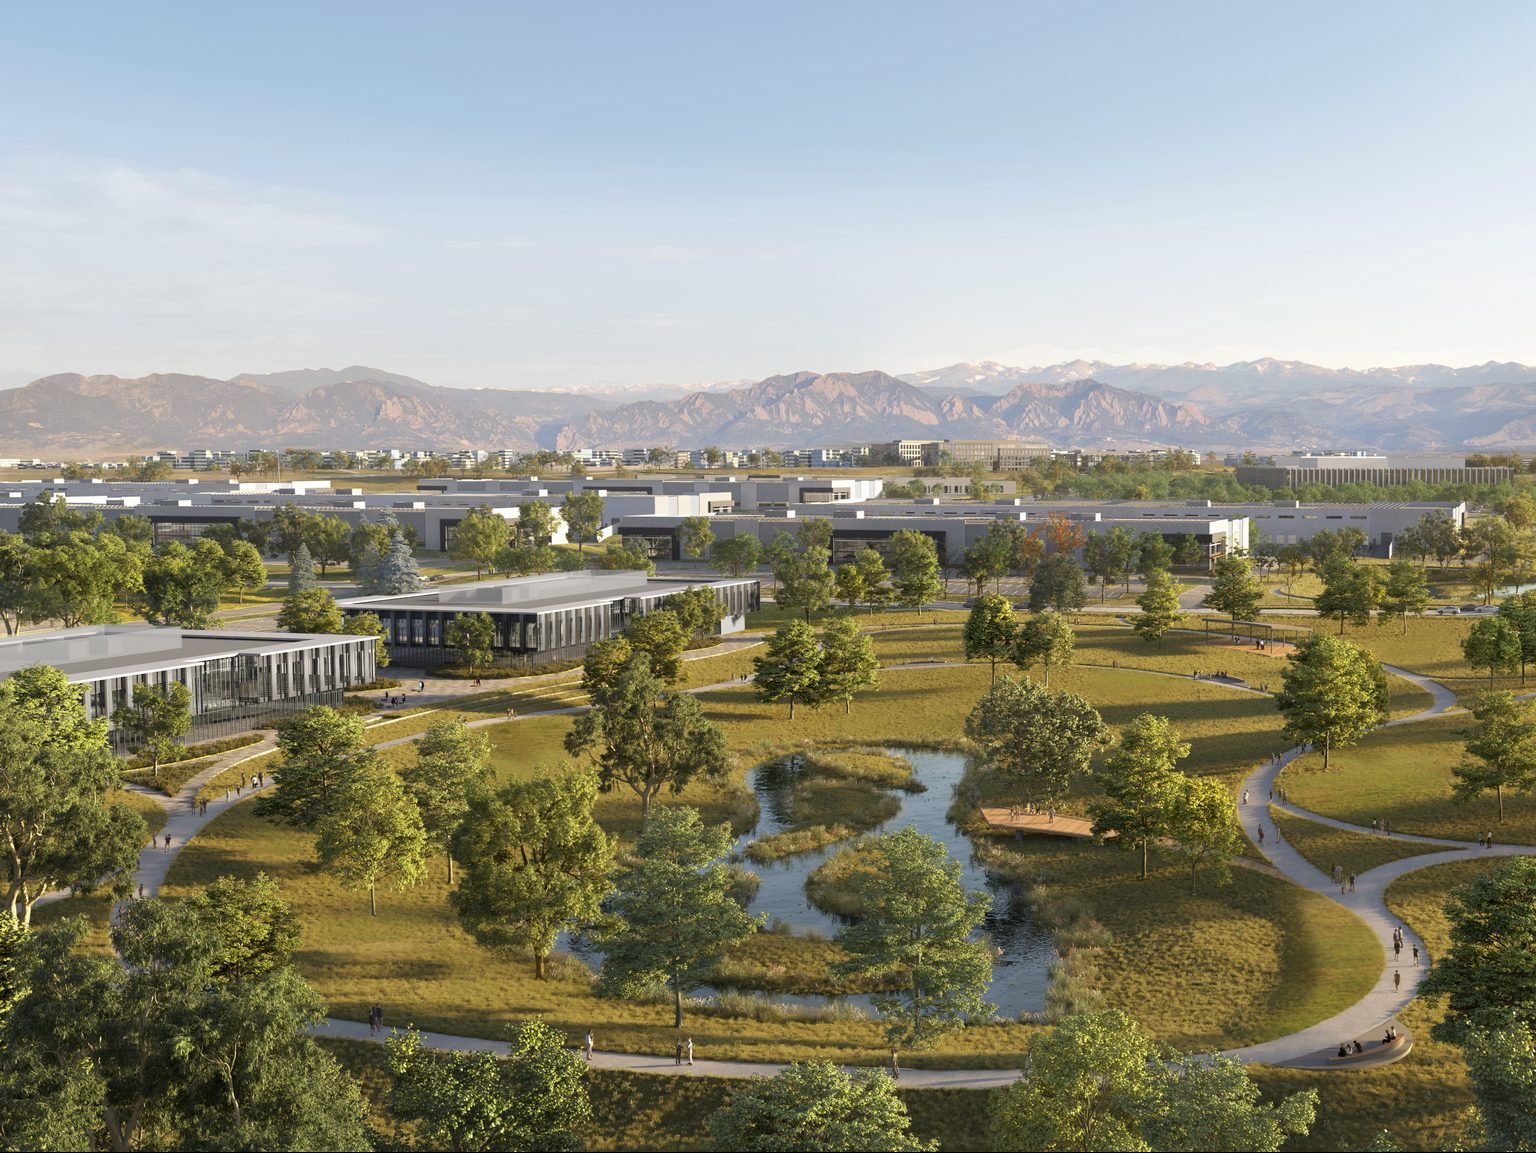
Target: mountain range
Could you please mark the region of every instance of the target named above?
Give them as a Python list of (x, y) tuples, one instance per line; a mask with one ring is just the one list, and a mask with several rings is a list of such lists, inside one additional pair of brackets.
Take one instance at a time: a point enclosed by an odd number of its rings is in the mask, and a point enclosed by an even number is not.
[(815, 446), (910, 438), (1022, 437), (1067, 446), (1156, 446), (1273, 451), (1309, 447), (1442, 451), (1536, 446), (1536, 367), (1496, 363), (1460, 368), (1432, 365), (1352, 370), (1265, 359), (1228, 365), (1119, 365), (1081, 360), (1033, 369), (973, 362), (897, 377), (880, 371), (785, 374), (751, 384), (698, 389), (680, 396), (663, 385), (625, 393), (447, 388), (366, 366), (244, 375), (225, 380), (185, 374), (157, 374), (136, 378), (58, 374), (0, 394), (0, 456), (92, 457), (167, 448), (358, 447), (535, 449), (648, 445), (755, 447)]

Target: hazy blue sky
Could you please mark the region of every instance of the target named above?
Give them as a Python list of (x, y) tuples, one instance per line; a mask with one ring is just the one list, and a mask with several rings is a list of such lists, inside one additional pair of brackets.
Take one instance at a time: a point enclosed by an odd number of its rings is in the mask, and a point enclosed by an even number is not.
[(0, 43), (0, 378), (49, 372), (251, 371), (364, 362), (445, 384), (533, 386), (754, 379), (789, 369), (911, 371), (967, 358), (1038, 364), (1081, 354), (1118, 360), (1233, 360), (1266, 354), (1350, 365), (1536, 359), (1536, 147), (1536, 4), (1492, 3), (621, 4), (135, 3), (7, 5)]

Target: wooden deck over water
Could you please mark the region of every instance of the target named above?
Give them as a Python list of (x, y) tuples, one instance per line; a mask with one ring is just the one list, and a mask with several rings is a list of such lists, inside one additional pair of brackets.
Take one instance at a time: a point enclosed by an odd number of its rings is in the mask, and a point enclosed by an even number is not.
[(1011, 811), (1006, 807), (984, 807), (980, 811), (990, 827), (1007, 830), (1018, 830), (1026, 833), (1085, 839), (1092, 837), (1092, 822), (1086, 818), (1056, 813), (1053, 821), (1048, 814), (1043, 812), (1026, 812), (1022, 809)]

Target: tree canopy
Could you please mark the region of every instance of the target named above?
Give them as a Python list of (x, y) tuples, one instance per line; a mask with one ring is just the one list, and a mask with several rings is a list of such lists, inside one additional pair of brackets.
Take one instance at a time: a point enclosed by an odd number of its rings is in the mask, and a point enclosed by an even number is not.
[(717, 1147), (749, 1153), (815, 1153), (859, 1153), (870, 1150), (916, 1153), (934, 1148), (910, 1135), (910, 1118), (891, 1078), (882, 1073), (849, 1074), (827, 1061), (792, 1064), (774, 1077), (752, 1081), (734, 1094), (727, 1105), (711, 1117), (710, 1130)]
[(1023, 794), (1024, 800), (1034, 803), (1052, 803), (1064, 796), (1075, 780), (1087, 773), (1094, 751), (1108, 743), (1109, 733), (1099, 713), (1084, 698), (1068, 692), (1052, 693), (1036, 683), (1004, 678), (992, 686), (966, 718), (965, 733), (980, 747), (984, 766), (1007, 777)]
[(1282, 687), (1275, 700), (1284, 720), (1284, 731), (1294, 739), (1319, 743), (1323, 751), (1326, 770), (1333, 747), (1346, 747), (1358, 741), (1366, 732), (1387, 719), (1389, 691), (1385, 670), (1374, 656), (1349, 641), (1319, 633), (1298, 640), (1282, 674)]

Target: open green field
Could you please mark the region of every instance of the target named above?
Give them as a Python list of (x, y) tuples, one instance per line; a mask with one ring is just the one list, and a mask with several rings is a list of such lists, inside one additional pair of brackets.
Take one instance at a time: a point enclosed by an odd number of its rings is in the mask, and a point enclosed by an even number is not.
[(1330, 875), (1334, 864), (1342, 866), (1346, 875), (1364, 873), (1377, 866), (1408, 857), (1443, 851), (1436, 846), (1367, 833), (1349, 832), (1290, 815), (1272, 806), (1269, 810), (1269, 819), (1289, 844), (1323, 873)]
[(1369, 828), (1374, 819), (1385, 819), (1394, 831), (1475, 841), (1481, 832), (1492, 829), (1496, 838), (1507, 843), (1536, 844), (1536, 797), (1505, 794), (1505, 821), (1499, 822), (1492, 792), (1463, 805), (1451, 800), (1451, 768), (1463, 758), (1462, 741), (1457, 734), (1471, 722), (1466, 714), (1453, 715), (1379, 729), (1365, 736), (1357, 746), (1333, 752), (1329, 772), (1321, 771), (1322, 754), (1308, 753), (1286, 766), (1279, 779), (1290, 801), (1310, 810)]

